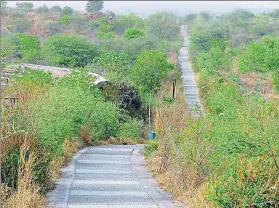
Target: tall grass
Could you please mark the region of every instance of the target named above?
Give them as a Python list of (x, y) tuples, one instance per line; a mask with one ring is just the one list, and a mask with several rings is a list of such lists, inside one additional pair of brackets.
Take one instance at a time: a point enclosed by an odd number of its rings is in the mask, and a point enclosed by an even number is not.
[(34, 171), (34, 167), (38, 161), (38, 155), (34, 151), (30, 150), (30, 146), (25, 140), (20, 149), (18, 164), (17, 188), (17, 189), (10, 192), (9, 197), (4, 197), (2, 205), (3, 208), (16, 208), (20, 207), (25, 208), (39, 208), (43, 207), (43, 199), (40, 193), (40, 187), (34, 183), (33, 173)]
[[(3, 144), (1, 161), (2, 163), (2, 174), (3, 184), (1, 187), (2, 197), (5, 199), (2, 205), (8, 208), (13, 207), (34, 208), (42, 206), (43, 194), (53, 187), (53, 181), (59, 177), (61, 166), (71, 158), (73, 153), (79, 148), (84, 145), (98, 144), (111, 138), (116, 136), (127, 137), (126, 141), (131, 138), (140, 137), (140, 130), (141, 122), (137, 121), (121, 111), (114, 103), (105, 100), (105, 96), (101, 93), (99, 89), (93, 86), (89, 77), (86, 76), (86, 72), (78, 71), (74, 72), (70, 75), (56, 80), (52, 80), (49, 73), (28, 70), (23, 74), (19, 72), (14, 75), (13, 84), (5, 88), (3, 93), (4, 97), (16, 97), (16, 103), (11, 103), (7, 102), (3, 110), (3, 124), (2, 128), (3, 138), (2, 144)], [(134, 129), (129, 132), (129, 128)]]
[[(252, 94), (240, 88), (228, 78), (200, 73), (200, 87), (206, 113), (203, 118), (192, 118), (186, 115), (184, 99), (178, 99), (184, 95), (179, 91), (177, 99), (174, 103), (158, 106), (154, 115), (155, 128), (158, 135), (158, 149), (153, 153), (153, 157), (149, 157), (150, 166), (154, 173), (158, 175), (159, 181), (168, 190), (192, 207), (276, 207), (278, 203), (279, 192), (278, 187), (278, 153), (279, 144), (277, 139), (279, 135), (278, 128), (279, 122), (278, 103), (267, 100), (259, 95)], [(158, 99), (162, 99), (162, 94), (171, 89), (170, 84), (166, 83), (161, 95)], [(152, 155), (150, 151), (155, 144), (147, 145), (148, 155)]]

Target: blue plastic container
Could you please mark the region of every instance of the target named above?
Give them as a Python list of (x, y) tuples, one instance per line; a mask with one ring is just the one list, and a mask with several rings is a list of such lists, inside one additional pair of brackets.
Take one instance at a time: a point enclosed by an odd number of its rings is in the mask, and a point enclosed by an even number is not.
[(149, 131), (148, 134), (148, 138), (151, 139), (155, 139), (156, 137), (156, 133), (153, 131)]

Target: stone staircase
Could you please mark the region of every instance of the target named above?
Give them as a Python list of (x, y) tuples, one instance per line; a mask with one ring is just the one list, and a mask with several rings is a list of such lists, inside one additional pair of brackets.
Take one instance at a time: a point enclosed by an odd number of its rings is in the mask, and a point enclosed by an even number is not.
[(189, 40), (186, 30), (184, 26), (181, 26), (181, 33), (184, 37), (183, 47), (181, 48), (179, 58), (180, 69), (181, 69), (183, 75), (182, 79), (183, 83), (183, 88), (186, 100), (187, 108), (189, 114), (197, 116), (201, 116), (202, 114), (202, 109), (201, 107), (196, 83), (194, 79), (194, 74), (191, 68), (190, 67), (188, 58)]

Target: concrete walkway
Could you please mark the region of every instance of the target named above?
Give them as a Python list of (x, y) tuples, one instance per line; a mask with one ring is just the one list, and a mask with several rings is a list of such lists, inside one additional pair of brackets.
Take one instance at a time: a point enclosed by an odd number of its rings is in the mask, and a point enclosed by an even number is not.
[(190, 114), (198, 115), (202, 115), (202, 111), (198, 94), (197, 86), (195, 81), (194, 79), (194, 75), (189, 63), (188, 57), (189, 41), (186, 30), (184, 26), (181, 26), (181, 33), (184, 37), (183, 47), (181, 48), (179, 58), (179, 62), (181, 70), (183, 74), (183, 87), (187, 105), (187, 109)]
[(107, 146), (91, 147), (83, 149), (77, 153), (67, 167), (63, 168), (62, 173), (62, 177), (57, 183), (56, 189), (48, 194), (49, 207), (52, 208), (182, 208), (183, 206), (176, 203), (172, 200), (170, 195), (157, 187), (155, 181), (147, 170), (143, 156), (141, 152), (143, 145), (105, 145)]

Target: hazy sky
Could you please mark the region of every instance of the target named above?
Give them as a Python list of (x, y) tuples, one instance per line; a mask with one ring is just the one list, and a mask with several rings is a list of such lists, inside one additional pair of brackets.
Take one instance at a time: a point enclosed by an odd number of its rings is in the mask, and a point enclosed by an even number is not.
[[(128, 13), (133, 12), (139, 15), (145, 16), (149, 14), (154, 13), (158, 11), (163, 11), (167, 10), (182, 15), (189, 13), (193, 13), (198, 12), (205, 10), (218, 13), (227, 12), (232, 10), (238, 7), (246, 8), (254, 12), (259, 12), (271, 10), (279, 8), (279, 2), (273, 1), (104, 1), (104, 10), (112, 11), (118, 14), (121, 13), (127, 14)], [(45, 4), (50, 7), (54, 5), (66, 6), (70, 6), (78, 10), (85, 10), (85, 6), (88, 1), (31, 1), (35, 6), (39, 6)], [(8, 6), (14, 7), (17, 1), (8, 1)]]

